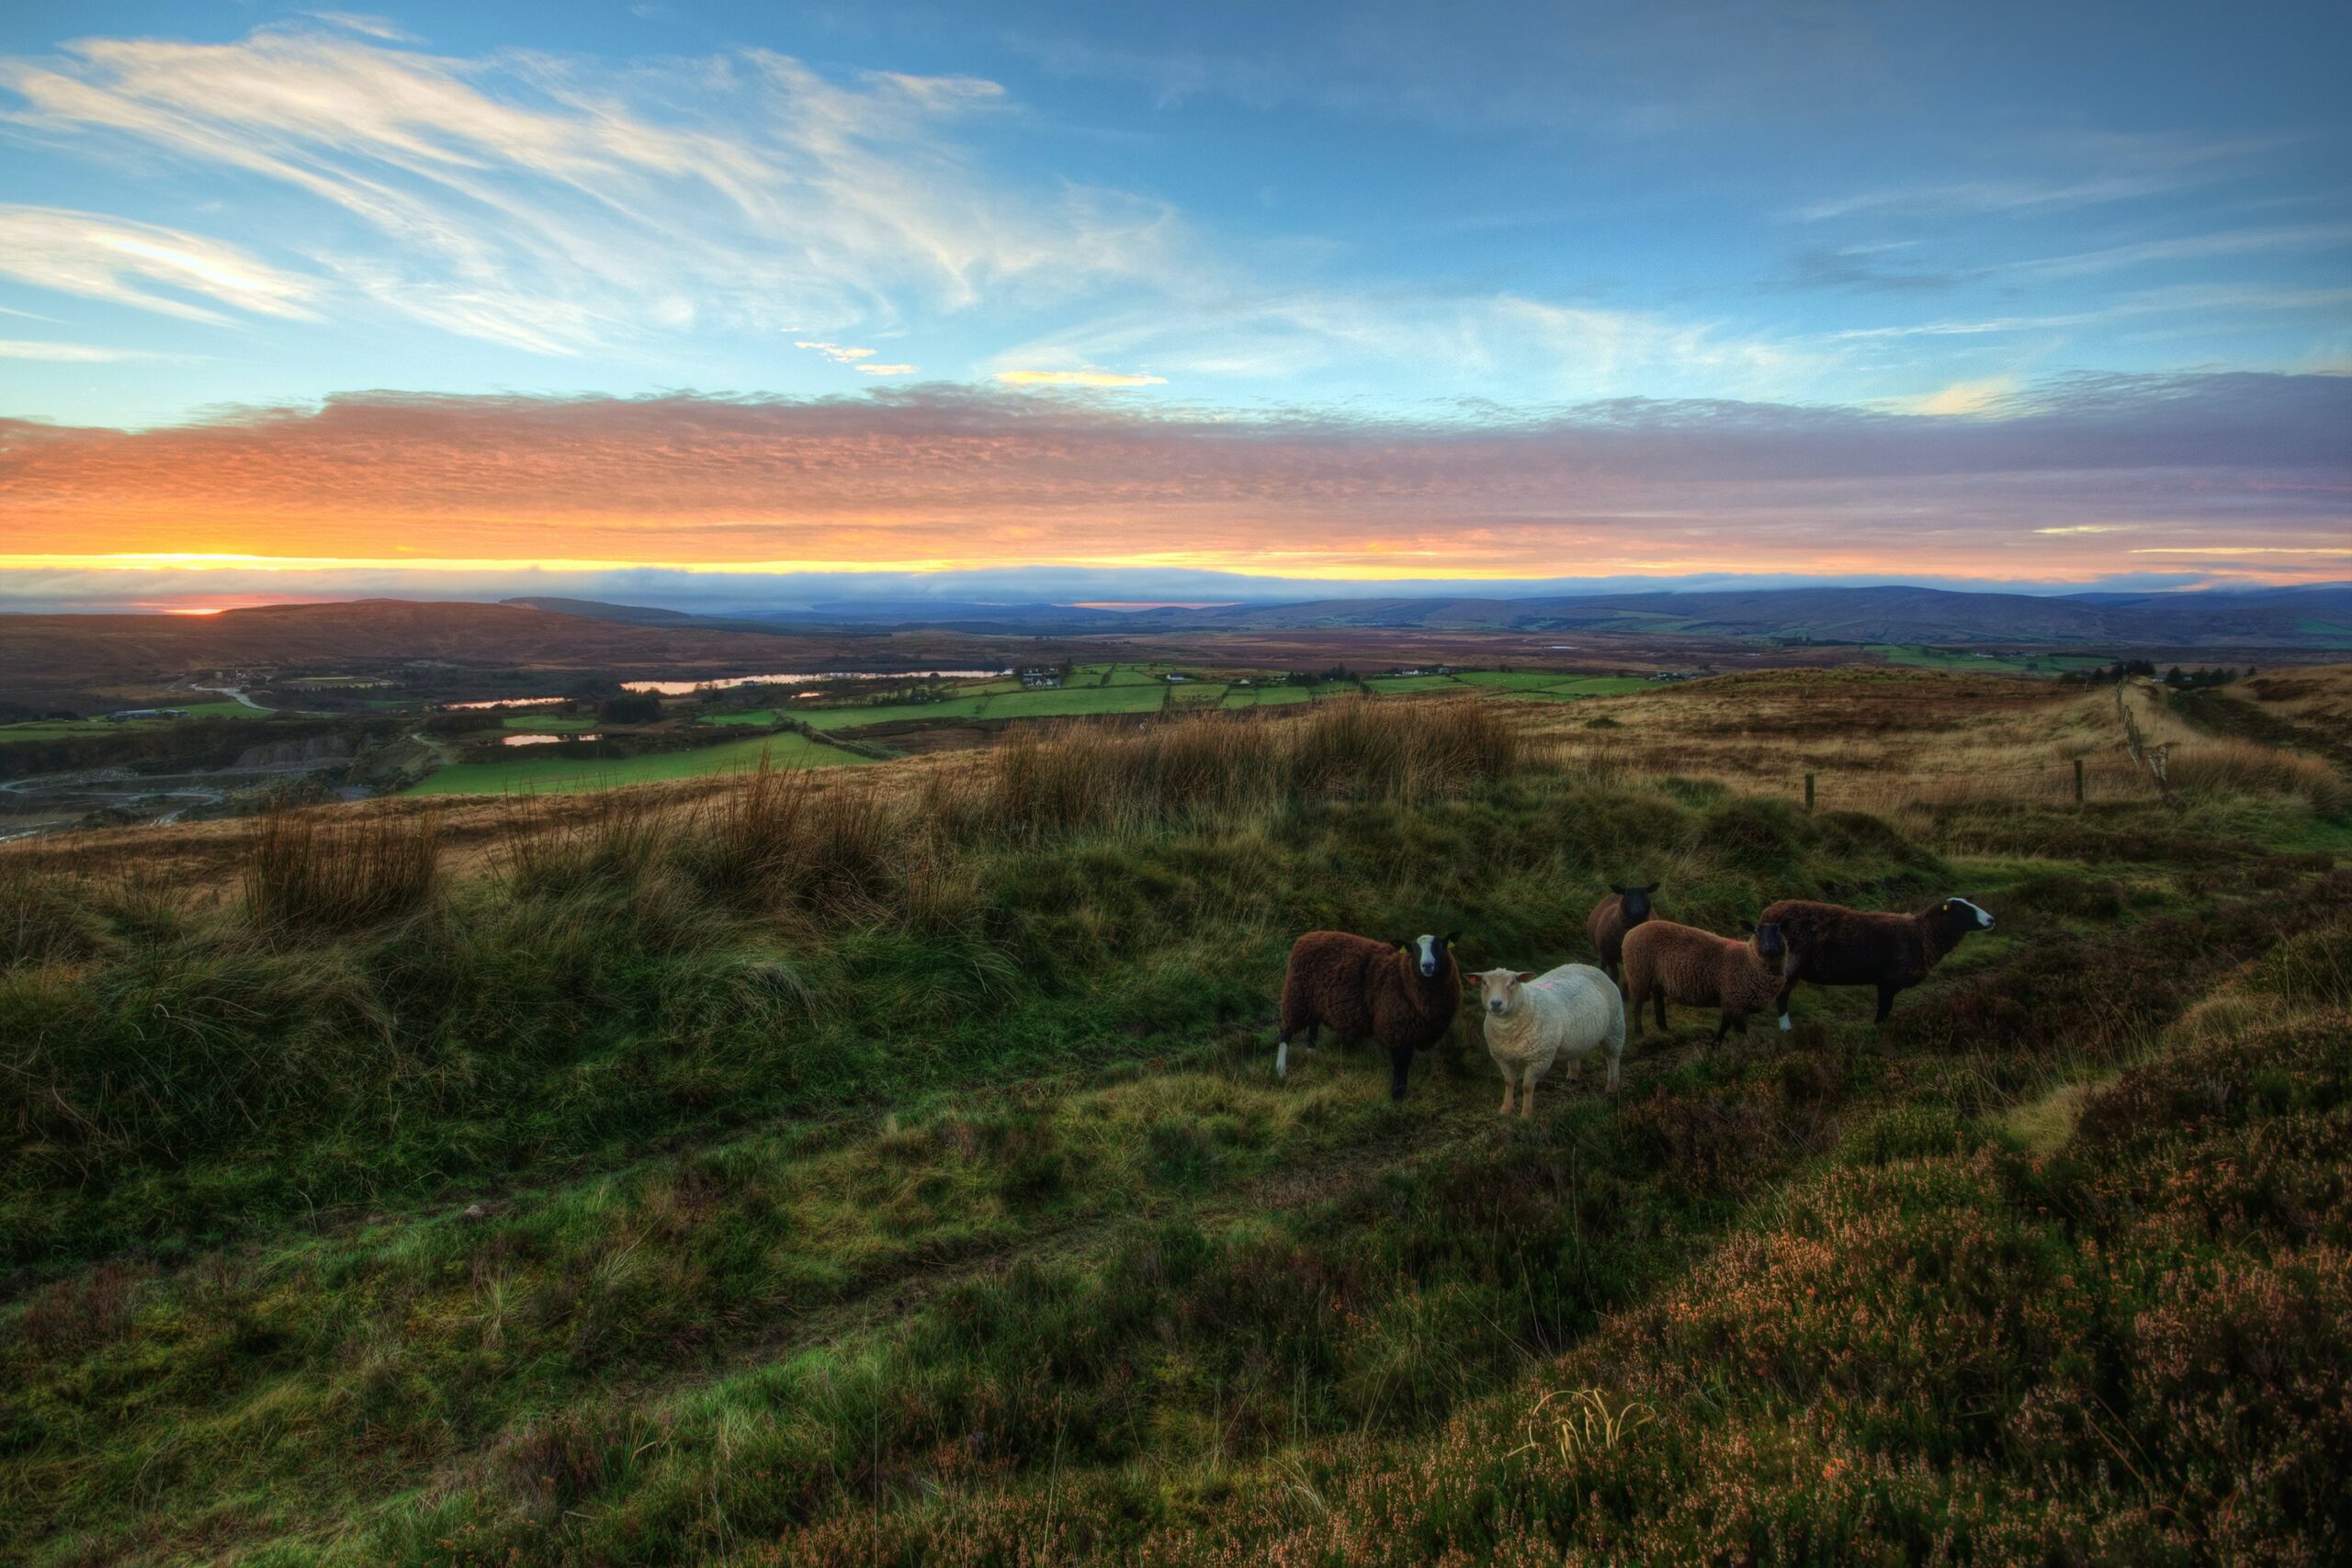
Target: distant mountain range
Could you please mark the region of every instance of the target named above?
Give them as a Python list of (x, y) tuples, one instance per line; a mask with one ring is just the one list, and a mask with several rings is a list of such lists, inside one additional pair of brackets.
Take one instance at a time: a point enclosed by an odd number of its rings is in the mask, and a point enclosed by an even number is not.
[(977, 634), (1036, 636), (1335, 629), (1586, 633), (1759, 641), (2112, 648), (2352, 649), (2352, 583), (2253, 590), (2025, 595), (1900, 586), (1651, 592), (1587, 596), (1348, 598), (1295, 603), (1117, 611), (1045, 604), (995, 604), (938, 601), (845, 601), (726, 618), (575, 600), (513, 599), (511, 604), (633, 624), (699, 628), (869, 630), (910, 626)]

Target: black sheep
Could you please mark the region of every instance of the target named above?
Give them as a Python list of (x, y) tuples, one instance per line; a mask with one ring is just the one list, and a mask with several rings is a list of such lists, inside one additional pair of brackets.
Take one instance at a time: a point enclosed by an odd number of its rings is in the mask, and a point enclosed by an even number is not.
[(1874, 986), (1878, 995), (1876, 1021), (1884, 1022), (1898, 991), (1918, 984), (1970, 932), (1993, 930), (1995, 918), (1970, 900), (1955, 896), (1911, 914), (1871, 912), (1807, 900), (1781, 900), (1766, 908), (1758, 926), (1777, 927), (1783, 948), (1783, 983), (1776, 998), (1781, 1029), (1789, 1029), (1789, 998), (1799, 980), (1825, 986)]
[(1280, 1040), (1276, 1064), (1278, 1075), (1286, 1073), (1287, 1046), (1294, 1032), (1305, 1030), (1307, 1048), (1314, 1048), (1320, 1028), (1328, 1025), (1342, 1036), (1371, 1035), (1386, 1047), (1391, 1060), (1391, 1100), (1404, 1099), (1411, 1057), (1443, 1038), (1460, 1010), (1462, 978), (1451, 949), (1459, 935), (1424, 935), (1412, 942), (1385, 942), (1337, 931), (1312, 931), (1299, 938), (1292, 949), (1282, 992)]
[(1588, 918), (1588, 934), (1600, 967), (1611, 979), (1623, 984), (1623, 944), (1627, 932), (1652, 917), (1650, 897), (1660, 884), (1643, 886), (1611, 886), (1611, 895), (1595, 905)]

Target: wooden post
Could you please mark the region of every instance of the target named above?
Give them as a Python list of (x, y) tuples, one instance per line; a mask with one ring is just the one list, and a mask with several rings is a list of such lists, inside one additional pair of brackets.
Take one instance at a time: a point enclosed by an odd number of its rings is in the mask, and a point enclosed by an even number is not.
[(2073, 764), (2074, 779), (2074, 797), (2078, 806), (2085, 804), (2086, 796), (2085, 763), (2081, 758), (2075, 758)]
[(1804, 774), (1804, 807), (1809, 814), (1814, 810), (1815, 791), (1815, 774), (1809, 772)]

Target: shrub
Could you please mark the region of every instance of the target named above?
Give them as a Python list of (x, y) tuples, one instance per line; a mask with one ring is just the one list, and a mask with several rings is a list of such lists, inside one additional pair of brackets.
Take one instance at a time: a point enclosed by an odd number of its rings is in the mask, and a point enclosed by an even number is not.
[(599, 716), (603, 722), (613, 724), (644, 724), (660, 722), (665, 716), (659, 694), (625, 692), (606, 699), (600, 705)]

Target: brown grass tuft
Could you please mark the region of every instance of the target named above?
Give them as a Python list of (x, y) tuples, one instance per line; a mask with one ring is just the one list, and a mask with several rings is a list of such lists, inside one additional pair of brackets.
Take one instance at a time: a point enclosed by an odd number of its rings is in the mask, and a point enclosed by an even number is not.
[(761, 905), (791, 905), (828, 918), (869, 916), (888, 905), (903, 887), (914, 836), (898, 809), (855, 781), (822, 783), (811, 770), (774, 770), (764, 761), (735, 787), (714, 797), (680, 843), (680, 861), (706, 893), (734, 902)]
[(2352, 795), (2340, 773), (2321, 759), (2254, 741), (2239, 739), (2204, 742), (2177, 750), (2169, 759), (2169, 778), (2174, 787), (2187, 794), (2233, 794), (2301, 796), (2322, 816), (2335, 816), (2352, 802)]
[(1070, 829), (1134, 830), (1172, 819), (1231, 818), (1290, 798), (1392, 798), (1408, 802), (1459, 794), (1509, 773), (1529, 758), (1512, 716), (1474, 700), (1405, 702), (1355, 698), (1332, 702), (1295, 721), (1218, 712), (1148, 720), (1134, 731), (1099, 724), (1015, 733), (970, 770), (933, 776), (922, 814), (952, 838), (976, 832), (1035, 833)]
[(431, 900), (438, 883), (438, 844), (435, 825), (430, 816), (334, 819), (315, 810), (280, 810), (266, 816), (246, 854), (242, 878), (247, 914), (255, 925), (283, 931), (328, 931), (357, 929), (416, 910)]

